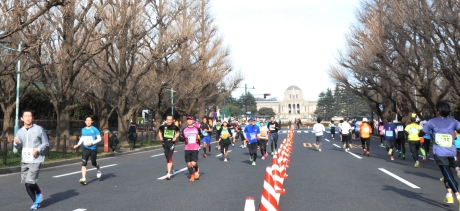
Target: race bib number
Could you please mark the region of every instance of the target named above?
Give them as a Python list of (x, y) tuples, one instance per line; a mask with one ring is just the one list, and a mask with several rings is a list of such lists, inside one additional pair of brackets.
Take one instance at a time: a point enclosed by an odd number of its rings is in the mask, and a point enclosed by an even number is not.
[(275, 125), (270, 125), (269, 131), (270, 130), (275, 130)]
[(27, 163), (28, 162), (33, 162), (34, 160), (33, 152), (33, 148), (23, 148), (22, 151), (22, 158), (23, 162)]
[(410, 132), (409, 130), (410, 134), (418, 134), (419, 132), (420, 131), (416, 128), (410, 128)]
[(250, 139), (254, 140), (255, 138), (256, 140), (256, 134), (254, 133), (250, 133)]
[(194, 135), (189, 135), (188, 137), (187, 135), (188, 143), (188, 144), (192, 144), (196, 143), (196, 136)]
[(222, 136), (223, 139), (227, 139), (229, 137), (229, 133), (227, 132), (223, 132), (221, 136)]
[(392, 137), (393, 135), (393, 131), (389, 130), (390, 131), (385, 131), (385, 135), (388, 137)]
[(81, 138), (84, 144), (84, 145), (88, 146), (89, 145), (93, 142), (93, 137), (91, 136), (82, 136)]
[(368, 133), (370, 132), (368, 127), (363, 127), (363, 131), (361, 132)]
[(208, 136), (208, 133), (207, 132), (203, 130), (202, 133), (203, 136)]
[(266, 135), (265, 131), (261, 131), (260, 134), (261, 137), (265, 137)]
[(164, 133), (164, 138), (174, 138), (175, 131), (173, 130), (165, 130)]
[(436, 133), (435, 137), (436, 143), (438, 146), (445, 147), (451, 147), (453, 142), (453, 140), (452, 135), (448, 134), (444, 134)]
[(397, 126), (397, 131), (401, 132), (404, 131), (404, 127), (402, 125), (398, 125), (400, 126)]

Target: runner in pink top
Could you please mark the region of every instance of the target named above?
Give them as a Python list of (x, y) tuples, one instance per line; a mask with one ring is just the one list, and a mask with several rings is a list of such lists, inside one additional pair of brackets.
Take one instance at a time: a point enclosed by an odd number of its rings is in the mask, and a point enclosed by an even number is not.
[(187, 164), (188, 169), (190, 173), (190, 181), (193, 182), (194, 180), (199, 178), (199, 171), (197, 163), (198, 159), (198, 154), (200, 147), (200, 138), (199, 134), (201, 134), (201, 132), (200, 128), (197, 128), (193, 125), (194, 121), (194, 117), (192, 116), (187, 116), (187, 127), (183, 129), (183, 135), (185, 138), (185, 160)]

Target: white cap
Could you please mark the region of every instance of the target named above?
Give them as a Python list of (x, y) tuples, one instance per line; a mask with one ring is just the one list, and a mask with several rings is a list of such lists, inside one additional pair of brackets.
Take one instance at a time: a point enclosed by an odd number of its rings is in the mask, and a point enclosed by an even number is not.
[(368, 119), (367, 118), (363, 118), (362, 122), (368, 122)]

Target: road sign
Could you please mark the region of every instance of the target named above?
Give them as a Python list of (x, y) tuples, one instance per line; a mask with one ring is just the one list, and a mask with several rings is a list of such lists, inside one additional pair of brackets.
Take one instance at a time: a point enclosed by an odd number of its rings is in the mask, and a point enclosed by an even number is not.
[(383, 104), (379, 104), (379, 107), (380, 111), (383, 111)]
[(246, 114), (251, 114), (251, 111), (247, 111)]

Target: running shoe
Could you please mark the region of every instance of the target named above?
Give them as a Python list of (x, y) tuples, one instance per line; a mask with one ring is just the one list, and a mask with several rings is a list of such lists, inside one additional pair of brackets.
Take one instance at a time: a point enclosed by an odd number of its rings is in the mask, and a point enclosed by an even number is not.
[(407, 159), (405, 158), (405, 154), (402, 154), (402, 160), (403, 160)]
[(232, 147), (236, 146), (234, 144), (234, 143), (232, 143)]
[(99, 169), (97, 172), (97, 176), (96, 174), (97, 178), (99, 178), (101, 177), (101, 171)]
[(244, 150), (246, 147), (244, 144), (243, 146)]
[(383, 147), (385, 145), (382, 143), (379, 145)]
[(39, 208), (39, 204), (43, 201), (43, 191), (40, 187), (40, 191), (42, 191), (40, 193), (36, 194), (36, 198), (35, 203), (37, 203)]
[(398, 153), (398, 157), (401, 157), (402, 153), (400, 150)]
[(170, 175), (169, 172), (166, 176), (166, 180), (170, 180)]
[(218, 145), (217, 147), (216, 145), (216, 149), (220, 150)]
[(390, 157), (392, 155), (393, 151), (392, 147), (391, 149), (390, 147), (388, 154)]
[(84, 185), (88, 184), (87, 183), (85, 178), (81, 178), (79, 181), (80, 184)]
[(200, 170), (196, 170), (194, 176), (195, 179), (199, 179), (200, 176), (199, 171)]
[(442, 183), (444, 181), (444, 177), (441, 177), (440, 180)]
[(321, 152), (321, 148), (319, 148), (319, 152)]
[(423, 156), (422, 162), (426, 162), (426, 156)]
[(367, 153), (365, 149), (363, 151), (363, 155), (366, 155)]
[(279, 153), (276, 151), (274, 151), (274, 154), (277, 155)]
[(261, 159), (264, 160), (265, 160), (265, 156), (262, 156)]
[(224, 162), (228, 162), (226, 157), (224, 160)]
[(370, 155), (370, 152), (367, 152), (367, 157), (371, 156)]
[(253, 160), (253, 157), (251, 155), (249, 159), (252, 163)]
[(459, 167), (456, 168), (457, 176), (459, 179), (460, 177), (460, 171)]
[(265, 157), (268, 157), (268, 152), (265, 152)]
[(418, 168), (419, 164), (419, 161), (416, 161), (414, 165), (414, 168)]
[(272, 157), (274, 154), (274, 152), (271, 152)]
[(207, 154), (205, 153), (204, 152), (203, 157), (207, 157)]
[(195, 175), (193, 174), (191, 175), (190, 176), (190, 180), (189, 181), (191, 182), (195, 181)]
[(351, 150), (353, 148), (351, 144), (349, 146)]
[(394, 160), (394, 156), (391, 156), (391, 160), (393, 161)]
[(343, 145), (343, 149), (346, 149), (346, 145), (344, 143)]
[(220, 152), (221, 148), (219, 145), (217, 148)]
[(256, 162), (253, 161), (252, 164), (252, 166), (256, 166)]
[(448, 203), (449, 204), (454, 203), (454, 199), (453, 196), (446, 196), (444, 200), (444, 202)]
[(316, 146), (316, 150), (319, 151), (319, 146)]
[(30, 208), (32, 210), (37, 210), (38, 208), (38, 203), (34, 202)]

